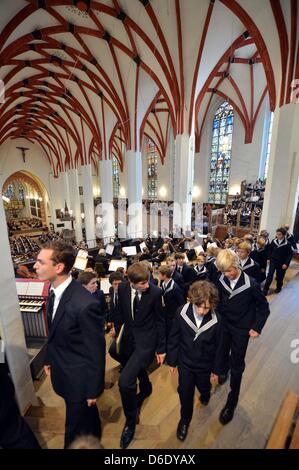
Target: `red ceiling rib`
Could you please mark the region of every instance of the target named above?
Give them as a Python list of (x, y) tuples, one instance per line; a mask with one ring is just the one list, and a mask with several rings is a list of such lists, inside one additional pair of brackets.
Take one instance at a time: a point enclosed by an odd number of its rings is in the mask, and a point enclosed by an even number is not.
[(281, 107), (285, 101), (286, 85), (287, 65), (289, 52), (288, 37), (286, 26), (281, 6), (280, 0), (270, 0), (271, 6), (275, 20), (280, 42), (281, 64), (281, 80), (280, 97), (279, 106)]

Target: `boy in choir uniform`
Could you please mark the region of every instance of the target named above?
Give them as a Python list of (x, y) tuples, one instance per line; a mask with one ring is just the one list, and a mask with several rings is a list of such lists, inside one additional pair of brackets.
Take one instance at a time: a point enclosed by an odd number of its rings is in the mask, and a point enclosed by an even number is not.
[(215, 370), (216, 357), (221, 343), (220, 317), (215, 310), (218, 300), (218, 293), (216, 287), (210, 281), (196, 281), (190, 288), (188, 295), (189, 302), (177, 310), (168, 341), (167, 350), (167, 363), (173, 373), (178, 368), (179, 383), (178, 390), (181, 405), (180, 418), (177, 429), (177, 438), (183, 442), (186, 438), (189, 425), (192, 420), (195, 386), (200, 393), (201, 404), (205, 406), (209, 404), (211, 387), (211, 375)]
[(266, 243), (264, 238), (262, 237), (258, 237), (255, 246), (250, 255), (251, 258), (259, 264), (260, 268), (260, 283), (262, 283), (265, 281), (266, 277), (267, 262), (268, 260), (267, 252), (265, 247)]
[(175, 314), (178, 308), (185, 303), (183, 293), (182, 291), (176, 283), (171, 277), (172, 273), (171, 269), (166, 265), (164, 266), (160, 266), (159, 271), (160, 286), (162, 290), (162, 303), (166, 321), (166, 341), (168, 337), (171, 329), (171, 328)]
[(257, 282), (258, 283), (260, 283), (260, 267), (250, 256), (252, 249), (251, 244), (247, 242), (243, 241), (245, 242), (240, 243), (238, 247), (237, 254), (239, 258), (240, 264), (240, 269), (244, 272), (249, 276), (253, 277)]
[(274, 276), (276, 270), (276, 288), (275, 293), (279, 293), (282, 289), (284, 276), (293, 256), (292, 248), (286, 237), (286, 232), (285, 228), (281, 227), (276, 230), (276, 238), (271, 241), (269, 253), (270, 264), (268, 273), (264, 287), (264, 294), (267, 295), (270, 286)]
[(168, 256), (166, 259), (166, 265), (170, 268), (172, 273), (171, 276), (171, 277), (176, 283), (182, 291), (184, 294), (184, 282), (183, 277), (176, 269), (176, 261), (174, 257), (175, 256)]
[(265, 241), (265, 250), (267, 255), (267, 259), (269, 259), (270, 255), (270, 247), (269, 232), (266, 230), (262, 230), (260, 233), (260, 237), (263, 237)]
[(206, 260), (206, 259), (204, 254), (199, 254), (197, 258), (197, 259), (196, 263), (194, 267), (195, 275), (194, 282), (206, 280), (208, 276), (208, 272), (205, 264)]
[(289, 225), (285, 224), (283, 227), (285, 228), (286, 232), (286, 236), (287, 240), (295, 251), (296, 253), (297, 251), (297, 245), (295, 241), (294, 235), (289, 232)]
[(218, 280), (217, 285), (219, 293), (219, 299), (218, 310), (222, 319), (222, 329), (220, 353), (217, 357), (218, 361), (215, 368), (220, 378), (219, 383), (224, 383), (230, 368), (231, 373), (230, 380), (230, 391), (225, 405), (220, 414), (219, 419), (223, 426), (232, 420), (238, 401), (240, 390), (242, 377), (245, 367), (245, 357), (249, 340), (251, 338), (257, 338), (260, 334), (264, 326), (270, 312), (267, 300), (256, 281), (240, 269), (238, 256), (230, 250), (223, 250), (218, 254), (216, 262), (219, 270), (222, 273)]
[(218, 254), (221, 249), (217, 247), (211, 246), (207, 249), (206, 256), (207, 254), (206, 261), (206, 266), (208, 273), (208, 279), (215, 284), (219, 275), (219, 273), (216, 264), (216, 258)]

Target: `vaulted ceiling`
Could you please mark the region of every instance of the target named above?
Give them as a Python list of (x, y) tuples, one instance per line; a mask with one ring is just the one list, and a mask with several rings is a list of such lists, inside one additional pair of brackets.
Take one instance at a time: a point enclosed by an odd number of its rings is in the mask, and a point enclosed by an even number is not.
[(206, 116), (215, 96), (220, 96), (231, 103), (242, 121), (245, 132), (245, 142), (251, 142), (257, 117), (263, 101), (268, 95), (271, 109), (289, 102), (292, 79), (299, 78), (298, 23), (298, 0), (56, 0), (0, 0), (0, 76), (5, 86), (5, 101), (0, 107), (0, 145), (8, 139), (22, 138), (39, 144), (43, 149), (56, 175), (63, 170), (91, 162), (97, 167), (99, 159), (108, 159), (114, 154), (123, 168), (125, 149), (140, 149), (144, 136), (155, 140), (162, 162), (165, 158), (170, 130), (174, 135), (195, 132), (198, 149)]

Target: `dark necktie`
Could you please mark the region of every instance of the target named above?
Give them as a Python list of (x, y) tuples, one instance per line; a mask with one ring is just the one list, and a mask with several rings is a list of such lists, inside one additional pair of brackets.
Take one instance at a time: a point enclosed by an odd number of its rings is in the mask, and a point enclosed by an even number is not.
[(140, 303), (139, 294), (138, 296), (138, 292), (136, 289), (136, 291), (133, 303), (133, 311), (134, 319), (136, 319), (136, 315), (138, 315), (138, 311)]
[(48, 298), (47, 307), (46, 312), (47, 310), (47, 315), (48, 329), (50, 329), (51, 328), (53, 312), (54, 305), (55, 299), (55, 294), (54, 290), (50, 290), (49, 296)]

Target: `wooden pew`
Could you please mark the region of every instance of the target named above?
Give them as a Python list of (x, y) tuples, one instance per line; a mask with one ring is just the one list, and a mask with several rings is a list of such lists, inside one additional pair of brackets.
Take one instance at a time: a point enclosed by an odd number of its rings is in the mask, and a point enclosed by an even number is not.
[(269, 449), (299, 449), (299, 395), (290, 390), (289, 390), (286, 395), (282, 404), (271, 433), (266, 448)]

